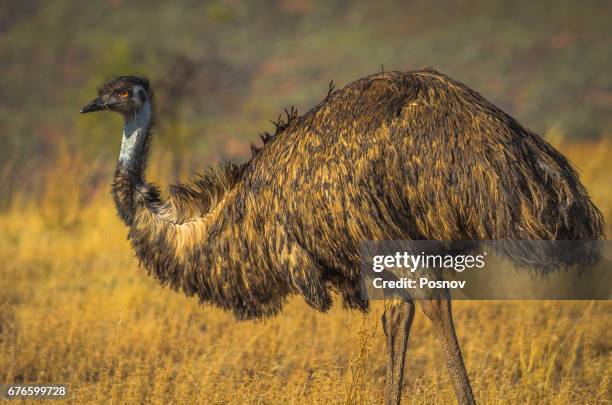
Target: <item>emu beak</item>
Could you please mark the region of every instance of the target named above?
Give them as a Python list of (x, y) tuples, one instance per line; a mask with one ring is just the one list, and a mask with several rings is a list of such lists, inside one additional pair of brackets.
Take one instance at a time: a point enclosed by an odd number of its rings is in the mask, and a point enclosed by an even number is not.
[(87, 104), (83, 107), (81, 108), (80, 113), (87, 113), (97, 111), (104, 109), (105, 105), (105, 103), (102, 97), (98, 97)]

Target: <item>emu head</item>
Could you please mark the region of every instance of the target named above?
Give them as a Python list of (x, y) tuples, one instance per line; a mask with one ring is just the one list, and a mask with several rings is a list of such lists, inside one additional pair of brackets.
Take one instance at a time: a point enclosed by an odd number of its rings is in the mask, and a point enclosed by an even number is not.
[(98, 97), (91, 101), (80, 110), (81, 113), (86, 113), (103, 110), (119, 112), (127, 118), (136, 114), (140, 111), (146, 101), (154, 97), (147, 78), (139, 76), (118, 76), (107, 80), (98, 89)]

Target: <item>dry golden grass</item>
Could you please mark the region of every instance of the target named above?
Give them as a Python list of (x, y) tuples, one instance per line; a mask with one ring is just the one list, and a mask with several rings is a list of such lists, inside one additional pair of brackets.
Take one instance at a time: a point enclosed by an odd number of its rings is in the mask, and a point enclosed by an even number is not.
[[(383, 396), (384, 374), (384, 340), (379, 322), (382, 309), (377, 303), (366, 316), (336, 307), (328, 314), (317, 314), (297, 298), (291, 301), (282, 315), (270, 321), (238, 323), (226, 314), (160, 287), (139, 269), (125, 238), (126, 230), (119, 224), (106, 188), (84, 197), (83, 185), (88, 183), (91, 164), (64, 155), (47, 178), (45, 195), (38, 203), (16, 195), (14, 205), (0, 216), (0, 383), (69, 383), (69, 403), (234, 403), (238, 404), (315, 403), (381, 403)], [(484, 404), (529, 404), (610, 403), (612, 367), (612, 303), (608, 302), (455, 302), (456, 325), (476, 397)], [(406, 371), (405, 404), (448, 404), (455, 400), (441, 353), (429, 323), (418, 312), (410, 340)], [(611, 223), (612, 191), (609, 182), (612, 146), (608, 140), (590, 145), (568, 145), (557, 139), (555, 143), (576, 163), (594, 199)]]

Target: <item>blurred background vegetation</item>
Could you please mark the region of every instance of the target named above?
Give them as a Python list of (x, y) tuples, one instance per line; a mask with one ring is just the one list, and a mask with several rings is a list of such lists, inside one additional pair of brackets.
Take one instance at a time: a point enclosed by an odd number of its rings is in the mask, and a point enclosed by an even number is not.
[(109, 0), (95, 2), (22, 0), (18, 2), (0, 0), (0, 143), (1, 194), (16, 188), (27, 188), (64, 153), (77, 153), (84, 159), (113, 163), (120, 141), (120, 117), (103, 114), (83, 117), (78, 114), (79, 108), (95, 95), (96, 86), (110, 74), (140, 73), (151, 77), (159, 102), (157, 151), (171, 151), (177, 159), (195, 159), (197, 167), (221, 159), (243, 159), (249, 156), (249, 146), (258, 133), (271, 127), (269, 120), (275, 118), (284, 106), (295, 105), (303, 112), (322, 99), (331, 79), (339, 86), (379, 70), (412, 70), (431, 66), (471, 86), (532, 129), (543, 135), (551, 131), (575, 139), (600, 138), (612, 133), (612, 25), (610, 19), (612, 4), (608, 1), (445, 1), (363, 1), (267, 0), (252, 2), (238, 0), (161, 2)]

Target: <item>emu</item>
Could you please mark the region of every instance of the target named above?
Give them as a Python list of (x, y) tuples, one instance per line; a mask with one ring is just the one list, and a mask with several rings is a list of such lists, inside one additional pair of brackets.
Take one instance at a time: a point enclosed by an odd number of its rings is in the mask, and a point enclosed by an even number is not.
[[(369, 303), (360, 284), (360, 242), (367, 240), (595, 240), (603, 237), (603, 220), (569, 162), (544, 140), (465, 85), (431, 69), (408, 72), (385, 72), (362, 78), (337, 91), (331, 88), (326, 98), (303, 116), (292, 110), (276, 123), (275, 134), (263, 134), (264, 145), (254, 149), (250, 161), (207, 170), (192, 183), (171, 185), (168, 198), (162, 198), (158, 188), (144, 180), (154, 118), (154, 93), (147, 78), (135, 76), (112, 77), (99, 87), (98, 97), (82, 108), (81, 113), (103, 110), (120, 112), (125, 118), (121, 149), (112, 184), (112, 193), (119, 217), (129, 229), (128, 238), (142, 266), (161, 283), (229, 311), (239, 320), (270, 317), (279, 313), (289, 296), (300, 294), (314, 310), (328, 311), (336, 293), (348, 308), (367, 311)], [(454, 328), (448, 291), (426, 288), (419, 291), (419, 305), (433, 324), (446, 361), (459, 404), (475, 403)], [(400, 403), (406, 348), (417, 300), (411, 297), (386, 302), (382, 320), (387, 345), (386, 400), (390, 405)]]

